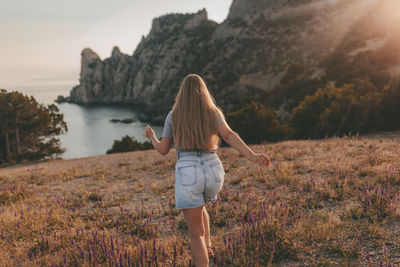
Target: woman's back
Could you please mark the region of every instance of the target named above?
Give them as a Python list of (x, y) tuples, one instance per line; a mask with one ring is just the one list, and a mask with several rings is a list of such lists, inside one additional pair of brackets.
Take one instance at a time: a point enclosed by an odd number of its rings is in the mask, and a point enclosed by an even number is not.
[(174, 139), (176, 148), (180, 150), (205, 150), (216, 149), (219, 144), (219, 139), (217, 129), (217, 125), (222, 123), (223, 117), (221, 110), (217, 107), (213, 98), (210, 94), (206, 85), (201, 77), (195, 74), (189, 74), (183, 81), (181, 85), (171, 112), (168, 115), (166, 121), (167, 130), (171, 130), (172, 134), (166, 133), (166, 137)]
[[(176, 146), (177, 151), (190, 150), (210, 150), (217, 149), (219, 144), (219, 140), (216, 129), (217, 125), (221, 124), (225, 121), (221, 112), (217, 111), (215, 114), (215, 118), (214, 123), (215, 127), (215, 133), (209, 135), (208, 140), (203, 147), (196, 146), (195, 140), (185, 140), (181, 143), (189, 142), (189, 145), (185, 147), (186, 146)], [(173, 139), (173, 124), (172, 122), (173, 110), (171, 110), (166, 117), (162, 137), (167, 138)], [(175, 120), (178, 126), (184, 129), (180, 131), (187, 132), (182, 134), (191, 135), (193, 131), (197, 131), (197, 129), (193, 126), (196, 122), (192, 124), (191, 121), (192, 120), (184, 121)], [(205, 120), (201, 120), (201, 118), (194, 118), (199, 120), (199, 124), (204, 127), (209, 127), (211, 122)], [(190, 143), (195, 144), (190, 146)], [(196, 137), (192, 138), (196, 140)], [(202, 131), (202, 129), (199, 130)]]

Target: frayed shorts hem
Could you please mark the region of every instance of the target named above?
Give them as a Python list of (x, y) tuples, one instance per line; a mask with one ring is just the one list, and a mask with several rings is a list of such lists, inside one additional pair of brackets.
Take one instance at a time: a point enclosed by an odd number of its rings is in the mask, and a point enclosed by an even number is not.
[(178, 204), (174, 207), (177, 209), (181, 209), (194, 208), (199, 207), (204, 205), (206, 203), (202, 203), (200, 204), (190, 204), (178, 205)]
[(216, 202), (217, 201), (217, 197), (213, 198), (215, 199), (205, 199), (206, 202)]
[(215, 199), (206, 199), (205, 198), (205, 202), (201, 203), (199, 204), (182, 204), (184, 205), (176, 204), (175, 207), (177, 209), (181, 209), (194, 208), (202, 206), (205, 204), (205, 203), (206, 202), (210, 202), (208, 203), (213, 202), (213, 203), (217, 201), (217, 198), (213, 198)]

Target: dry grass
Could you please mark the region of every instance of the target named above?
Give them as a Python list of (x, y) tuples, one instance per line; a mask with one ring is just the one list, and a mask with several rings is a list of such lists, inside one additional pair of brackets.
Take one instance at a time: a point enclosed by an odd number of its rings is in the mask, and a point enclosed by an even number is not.
[[(266, 151), (272, 158), (271, 168), (261, 168), (251, 163), (230, 148), (221, 149), (220, 154), (226, 173), (225, 184), (216, 204), (207, 206), (211, 222), (212, 241), (217, 255), (211, 265), (218, 266), (357, 266), (398, 265), (400, 261), (400, 190), (400, 133), (351, 138), (333, 138), (324, 140), (294, 141), (252, 146), (255, 151)], [(190, 254), (186, 225), (180, 211), (174, 209), (174, 167), (176, 159), (174, 151), (164, 158), (152, 150), (68, 160), (55, 160), (44, 163), (9, 167), (0, 170), (0, 266), (189, 266)]]

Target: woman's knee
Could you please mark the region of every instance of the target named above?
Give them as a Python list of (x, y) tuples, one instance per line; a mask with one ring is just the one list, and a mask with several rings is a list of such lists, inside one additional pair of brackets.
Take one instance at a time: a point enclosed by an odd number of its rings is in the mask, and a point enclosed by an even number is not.
[(194, 222), (195, 221), (192, 221), (190, 226), (188, 222), (187, 221), (189, 233), (192, 237), (197, 238), (205, 236), (205, 229), (204, 224), (202, 219), (199, 220)]
[(205, 236), (205, 232), (204, 225), (200, 226), (202, 227), (195, 227), (191, 229), (189, 229), (189, 232), (192, 238), (198, 238), (203, 237)]

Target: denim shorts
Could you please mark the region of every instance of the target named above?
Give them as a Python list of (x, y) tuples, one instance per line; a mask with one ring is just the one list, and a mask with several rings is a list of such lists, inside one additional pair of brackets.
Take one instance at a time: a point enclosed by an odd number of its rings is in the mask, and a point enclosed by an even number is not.
[(175, 169), (175, 199), (176, 203), (175, 207), (178, 209), (192, 208), (202, 206), (206, 201), (213, 202), (217, 200), (217, 195), (223, 187), (225, 172), (221, 161), (216, 153), (204, 152), (196, 152), (178, 151), (178, 160)]

